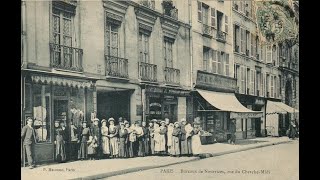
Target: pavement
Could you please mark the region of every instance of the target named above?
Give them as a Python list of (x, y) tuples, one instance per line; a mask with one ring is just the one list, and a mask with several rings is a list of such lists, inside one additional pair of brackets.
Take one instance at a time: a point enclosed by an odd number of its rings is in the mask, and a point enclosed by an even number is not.
[(156, 156), (140, 157), (125, 159), (115, 159), (93, 160), (78, 161), (48, 165), (40, 165), (36, 168), (32, 169), (24, 168), (26, 167), (21, 168), (21, 179), (34, 179), (32, 180), (43, 179), (49, 180), (52, 179), (57, 179), (61, 180), (66, 179), (71, 179), (88, 180), (105, 178), (128, 173), (163, 167), (199, 160), (199, 159), (213, 157), (258, 148), (291, 142), (287, 137), (266, 137), (262, 138), (258, 138), (242, 140), (238, 140), (236, 145), (232, 145), (227, 143), (218, 143), (201, 146), (203, 154), (199, 157), (162, 157)]

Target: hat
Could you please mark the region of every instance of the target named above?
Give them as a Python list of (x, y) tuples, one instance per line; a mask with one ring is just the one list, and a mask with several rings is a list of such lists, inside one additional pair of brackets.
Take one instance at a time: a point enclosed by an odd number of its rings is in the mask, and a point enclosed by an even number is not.
[(32, 121), (34, 120), (30, 117), (29, 117), (25, 120), (28, 121)]
[(57, 123), (60, 123), (60, 120), (56, 120), (53, 122)]
[(178, 121), (174, 123), (174, 127), (177, 123), (180, 127), (180, 123)]
[(156, 123), (157, 121), (157, 119), (153, 119), (149, 122)]
[(124, 123), (125, 124), (129, 124), (129, 122), (125, 120)]
[(187, 119), (183, 118), (179, 121), (182, 122), (186, 122), (186, 120)]
[(161, 122), (160, 120), (160, 124), (164, 123), (166, 122), (162, 120)]
[(113, 121), (114, 122), (115, 121), (114, 118), (110, 118), (109, 117), (108, 122)]
[(104, 119), (102, 119), (101, 123), (106, 122), (108, 122)]
[(87, 123), (87, 121), (82, 121), (82, 125), (84, 123)]
[(93, 121), (94, 122), (95, 121), (99, 121), (99, 119), (98, 118), (94, 118)]

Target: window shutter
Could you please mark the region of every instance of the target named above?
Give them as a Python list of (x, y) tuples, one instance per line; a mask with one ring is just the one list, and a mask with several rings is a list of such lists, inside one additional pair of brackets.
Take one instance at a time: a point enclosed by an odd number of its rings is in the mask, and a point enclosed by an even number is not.
[(226, 74), (224, 75), (229, 76), (230, 72), (229, 71), (230, 62), (229, 64), (229, 54), (225, 54), (225, 70)]
[(217, 52), (214, 50), (212, 50), (212, 73), (215, 73), (216, 75), (217, 71), (217, 58), (216, 55), (217, 57)]
[(216, 28), (216, 12), (215, 8), (211, 8), (211, 26)]
[(272, 45), (267, 45), (266, 54), (266, 62), (268, 63), (272, 63)]
[(255, 42), (254, 36), (255, 35), (251, 34), (251, 56), (254, 56), (254, 40)]
[(198, 7), (198, 21), (201, 22), (202, 22), (202, 2), (197, 1)]
[(228, 17), (229, 16), (225, 15), (225, 32), (228, 33)]
[(244, 35), (245, 32), (243, 28), (240, 28), (241, 42), (240, 51), (241, 53), (245, 53), (245, 39), (244, 41), (245, 37), (245, 33)]

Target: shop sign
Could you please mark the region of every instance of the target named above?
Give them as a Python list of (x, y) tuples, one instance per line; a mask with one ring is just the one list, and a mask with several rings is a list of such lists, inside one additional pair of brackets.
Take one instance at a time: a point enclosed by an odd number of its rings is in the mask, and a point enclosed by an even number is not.
[(198, 71), (197, 74), (197, 78), (196, 85), (201, 86), (214, 88), (218, 88), (220, 89), (236, 91), (237, 89), (236, 83), (236, 79), (230, 77), (220, 76), (222, 75), (213, 74), (201, 71)]
[(189, 92), (187, 91), (180, 90), (174, 89), (170, 89), (166, 88), (168, 89), (164, 89), (164, 93), (167, 94), (176, 95), (180, 96), (178, 95), (184, 96), (188, 96), (189, 94)]
[(150, 103), (150, 105), (148, 106), (153, 107), (154, 106), (161, 107), (161, 104), (159, 103)]
[(163, 89), (158, 87), (150, 87), (149, 85), (146, 89), (146, 92), (149, 93), (163, 93)]
[(234, 119), (241, 118), (259, 118), (263, 116), (263, 113), (262, 112), (256, 113), (244, 113), (240, 112), (242, 113), (235, 112), (231, 112), (230, 115), (230, 117), (231, 119), (236, 118)]

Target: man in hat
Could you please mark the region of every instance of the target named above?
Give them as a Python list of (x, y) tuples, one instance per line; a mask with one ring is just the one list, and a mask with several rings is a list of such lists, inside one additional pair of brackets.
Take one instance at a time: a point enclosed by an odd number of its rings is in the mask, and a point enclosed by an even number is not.
[(230, 130), (231, 136), (230, 143), (233, 145), (235, 145), (236, 135), (235, 136), (236, 128), (236, 120), (235, 119), (231, 119)]
[(34, 130), (32, 126), (33, 122), (32, 118), (28, 117), (27, 119), (27, 123), (22, 129), (21, 135), (21, 139), (23, 142), (24, 147), (26, 151), (28, 163), (29, 164), (29, 168), (31, 169), (35, 167), (35, 163), (33, 158), (34, 148), (35, 138), (35, 134)]
[(143, 137), (144, 151), (144, 152), (146, 156), (149, 155), (149, 148), (150, 150), (149, 145), (149, 139), (150, 135), (149, 130), (146, 126), (146, 121), (143, 121), (142, 123), (143, 135), (144, 133)]
[(99, 159), (101, 155), (101, 148), (100, 144), (101, 132), (99, 126), (99, 120), (98, 118), (94, 118), (93, 121), (93, 126), (91, 127), (91, 131), (92, 135), (95, 139), (97, 143), (97, 153), (94, 155), (97, 156), (93, 158), (98, 159)]
[(140, 125), (140, 121), (136, 121), (135, 124), (136, 125), (135, 129), (137, 138), (138, 152), (138, 156), (141, 157), (145, 156), (144, 141), (143, 143), (144, 133), (143, 129)]

